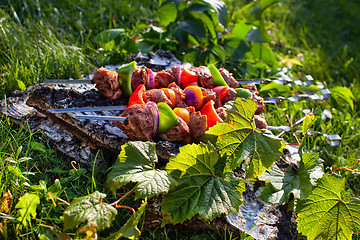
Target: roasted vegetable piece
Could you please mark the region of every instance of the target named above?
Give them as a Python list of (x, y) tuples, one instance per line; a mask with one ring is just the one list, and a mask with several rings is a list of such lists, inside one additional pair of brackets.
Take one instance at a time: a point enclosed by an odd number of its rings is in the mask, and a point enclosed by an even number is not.
[(176, 115), (184, 120), (186, 123), (187, 124), (189, 125), (190, 119), (189, 111), (185, 108), (176, 108), (173, 110)]
[(222, 120), (218, 114), (217, 113), (214, 107), (214, 101), (212, 100), (208, 102), (201, 108), (200, 113), (207, 116), (207, 127), (209, 128), (213, 126), (218, 122), (222, 122)]
[(191, 86), (193, 85), (198, 86), (198, 81), (197, 83), (198, 78), (198, 74), (195, 72), (191, 70), (187, 67), (184, 67), (182, 71), (180, 76), (181, 86), (183, 89), (187, 87), (187, 86)]
[(132, 94), (129, 99), (128, 106), (130, 106), (136, 104), (145, 104), (145, 103), (143, 99), (143, 95), (145, 91), (146, 90), (144, 85), (142, 84), (140, 84)]
[(124, 96), (129, 97), (131, 96), (132, 92), (131, 84), (132, 82), (132, 76), (133, 72), (137, 69), (137, 66), (135, 61), (133, 61), (126, 65), (117, 69), (116, 71), (118, 74), (119, 82)]
[(252, 94), (248, 89), (242, 88), (236, 88), (235, 90), (237, 94), (237, 97), (245, 98), (246, 99), (251, 97), (252, 95)]
[(212, 89), (216, 94), (217, 96), (220, 100), (224, 98), (227, 94), (229, 90), (230, 89), (226, 86), (218, 86)]
[(186, 103), (190, 106), (196, 107), (194, 108), (197, 110), (198, 110), (202, 107), (204, 99), (204, 97), (201, 88), (197, 86), (189, 86), (185, 88), (184, 92), (186, 96)]
[(177, 101), (175, 92), (173, 92), (175, 91), (169, 88), (162, 88), (162, 89), (171, 102), (171, 103), (170, 107), (173, 108), (176, 106), (176, 101)]
[(214, 84), (216, 86), (228, 86), (228, 85), (225, 81), (217, 68), (212, 64), (211, 63), (208, 67), (208, 68), (210, 71), (213, 78)]
[(179, 124), (179, 120), (175, 113), (174, 112), (170, 107), (169, 105), (163, 102), (158, 102), (160, 103), (157, 103), (159, 114), (159, 125), (158, 132), (160, 133), (165, 132), (171, 128)]

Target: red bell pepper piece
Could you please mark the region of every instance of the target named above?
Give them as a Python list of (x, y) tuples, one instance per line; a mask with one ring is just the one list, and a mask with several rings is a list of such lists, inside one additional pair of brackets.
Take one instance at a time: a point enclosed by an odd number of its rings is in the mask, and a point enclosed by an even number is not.
[(128, 106), (130, 106), (136, 104), (145, 104), (144, 100), (143, 99), (143, 95), (146, 90), (144, 84), (140, 84), (131, 95), (129, 99)]
[(185, 66), (181, 72), (180, 76), (181, 86), (183, 89), (187, 87), (188, 86), (198, 86), (198, 81), (197, 83), (198, 78), (198, 74), (195, 72), (190, 70), (190, 69), (186, 67)]
[(220, 100), (226, 96), (229, 90), (230, 89), (226, 86), (218, 86), (216, 87), (215, 87), (212, 89), (216, 94)]
[(219, 121), (222, 122), (222, 120), (217, 113), (214, 107), (214, 101), (212, 100), (208, 102), (201, 108), (200, 113), (207, 116), (207, 127), (209, 128), (213, 126), (219, 122)]

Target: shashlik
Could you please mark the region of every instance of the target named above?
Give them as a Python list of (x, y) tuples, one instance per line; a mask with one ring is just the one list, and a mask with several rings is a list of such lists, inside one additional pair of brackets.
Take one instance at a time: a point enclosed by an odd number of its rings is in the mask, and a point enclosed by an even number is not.
[(239, 85), (232, 75), (225, 69), (216, 69), (214, 65), (196, 67), (192, 68), (188, 67), (181, 69), (180, 65), (155, 73), (145, 67), (137, 67), (135, 63), (130, 63), (120, 70), (114, 71), (102, 67), (97, 70), (92, 80), (98, 90), (106, 97), (114, 100), (124, 95), (129, 97), (128, 108), (120, 115), (126, 119), (122, 122), (113, 121), (131, 140), (139, 140), (150, 141), (158, 138), (169, 141), (185, 143), (198, 142), (207, 129), (218, 122), (226, 120), (226, 112), (223, 106), (226, 102), (234, 100), (238, 97), (250, 98), (259, 104), (256, 112), (255, 123), (258, 128), (267, 128), (266, 120), (261, 115), (264, 111), (264, 100), (258, 95), (255, 84), (248, 84), (243, 88), (238, 88)]

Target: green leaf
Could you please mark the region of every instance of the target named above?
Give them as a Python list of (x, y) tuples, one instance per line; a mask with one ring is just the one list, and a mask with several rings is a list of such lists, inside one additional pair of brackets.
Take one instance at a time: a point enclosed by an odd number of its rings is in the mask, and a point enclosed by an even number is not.
[(221, 155), (227, 155), (227, 169), (232, 170), (239, 166), (243, 161), (245, 165), (246, 177), (249, 178), (255, 178), (260, 175), (265, 171), (271, 168), (276, 159), (280, 159), (284, 145), (283, 141), (279, 138), (277, 138), (269, 131), (256, 129), (253, 122), (253, 117), (258, 105), (250, 99), (245, 100), (238, 97), (235, 101), (227, 105), (227, 119), (223, 122), (219, 123), (207, 131), (203, 138), (203, 140), (211, 141), (216, 147)]
[(353, 100), (355, 100), (355, 98), (350, 89), (345, 87), (338, 86), (331, 89), (331, 94), (332, 98), (338, 99), (336, 98), (338, 98), (342, 99), (349, 104), (352, 110), (353, 110), (354, 106)]
[(203, 0), (203, 2), (205, 2), (211, 5), (217, 14), (218, 19), (221, 24), (226, 28), (227, 27), (228, 19), (228, 11), (226, 5), (223, 1), (217, 0)]
[(251, 42), (258, 43), (266, 43), (267, 41), (264, 37), (262, 33), (258, 28), (254, 27), (253, 27), (247, 32), (246, 36), (246, 40), (247, 40)]
[(263, 43), (253, 43), (252, 46), (252, 53), (255, 57), (255, 58), (260, 60), (265, 63), (271, 65), (275, 63), (276, 59), (276, 57), (274, 53), (270, 47)]
[(11, 176), (15, 177), (15, 178), (28, 180), (24, 175), (23, 177), (22, 171), (16, 166), (12, 165), (8, 165), (7, 168), (7, 170)]
[(170, 159), (166, 167), (169, 172), (181, 178), (178, 181), (179, 184), (171, 188), (161, 203), (162, 211), (165, 222), (174, 224), (181, 223), (193, 217), (198, 214), (200, 218), (211, 220), (223, 214), (227, 214), (231, 212), (237, 212), (242, 202), (242, 192), (246, 189), (242, 180), (235, 178), (233, 172), (227, 172), (217, 171), (222, 164), (217, 164), (219, 159), (224, 160), (218, 157), (216, 150), (212, 145), (202, 143), (198, 145), (194, 144), (190, 145), (186, 145), (180, 148), (180, 153), (175, 157)]
[(155, 165), (158, 160), (156, 153), (156, 144), (151, 142), (132, 141), (122, 146), (122, 150), (119, 155), (117, 161), (112, 168), (108, 176), (107, 181), (113, 191), (130, 182), (137, 182), (135, 189), (135, 197), (136, 199), (156, 196), (164, 192), (167, 192), (169, 188), (171, 180), (165, 170), (156, 169)]
[(318, 182), (316, 187), (306, 201), (303, 207), (298, 214), (297, 220), (298, 226), (298, 231), (304, 235), (310, 240), (317, 239), (352, 239), (352, 234), (355, 233), (360, 232), (360, 200), (356, 198), (347, 199), (343, 198), (345, 189), (345, 179), (340, 179), (334, 176), (324, 175)]
[(104, 239), (107, 240), (116, 240), (120, 238), (121, 237), (125, 237), (129, 239), (138, 239), (141, 233), (137, 226), (141, 218), (145, 211), (145, 208), (147, 204), (147, 201), (144, 201), (136, 213), (131, 216), (128, 220), (121, 228), (119, 231), (112, 234), (108, 237)]
[(247, 33), (254, 27), (243, 22), (238, 22), (240, 23), (235, 24), (233, 30), (232, 28), (231, 34), (232, 36), (236, 36), (243, 40), (246, 40)]
[(292, 167), (288, 167), (285, 172), (281, 171), (278, 166), (274, 164), (270, 171), (262, 174), (258, 179), (263, 181), (267, 179), (270, 181), (263, 189), (259, 197), (265, 201), (270, 203), (277, 204), (282, 204), (287, 203), (289, 199), (290, 193), (294, 191), (300, 191), (300, 186), (301, 186), (300, 182), (299, 177), (295, 175), (291, 168)]
[(302, 131), (303, 135), (306, 135), (309, 130), (313, 124), (314, 124), (316, 120), (316, 116), (314, 115), (307, 115), (304, 120), (302, 126)]
[(278, 84), (273, 82), (268, 84), (267, 84), (261, 87), (262, 88), (258, 91), (261, 93), (264, 93), (270, 91), (274, 91), (276, 95), (282, 94), (285, 93), (290, 93), (292, 92), (291, 88), (287, 85)]
[(31, 149), (34, 151), (36, 151), (46, 153), (46, 148), (44, 144), (34, 141), (33, 141), (29, 144), (31, 145)]
[(300, 166), (298, 170), (298, 175), (302, 176), (304, 171), (305, 172), (309, 175), (311, 184), (314, 186), (316, 185), (316, 181), (323, 176), (324, 172), (323, 168), (324, 168), (323, 164), (323, 160), (319, 158), (318, 154), (313, 153), (309, 152), (309, 153), (302, 154)]
[(31, 226), (31, 219), (34, 219), (36, 216), (36, 209), (37, 207), (40, 203), (40, 199), (38, 195), (36, 194), (30, 193), (26, 193), (25, 195), (20, 198), (18, 203), (16, 204), (15, 208), (18, 209), (17, 212), (19, 216), (17, 220), (21, 223), (20, 228), (24, 227)]
[(86, 196), (75, 198), (71, 203), (65, 210), (63, 215), (64, 219), (64, 230), (71, 229), (76, 227), (82, 223), (86, 222), (88, 223), (92, 222), (96, 223), (97, 227), (97, 231), (101, 231), (107, 228), (109, 228), (117, 213), (116, 209), (110, 205), (102, 201), (107, 195), (96, 191), (95, 192)]
[(160, 22), (163, 27), (167, 27), (168, 25), (176, 20), (177, 16), (177, 9), (175, 4), (171, 2), (161, 6), (158, 10), (158, 15)]
[(20, 80), (16, 80), (18, 85), (18, 88), (23, 91), (24, 90), (26, 89), (26, 85), (24, 84), (25, 83)]
[(205, 38), (206, 36), (206, 31), (203, 25), (201, 25), (198, 23), (194, 21), (186, 20), (187, 21), (182, 21), (178, 23), (180, 28), (184, 31), (194, 36), (200, 37), (201, 38)]
[(125, 29), (108, 29), (99, 33), (95, 38), (95, 42), (96, 42), (99, 44), (103, 44), (111, 41), (116, 39), (117, 37), (122, 36), (124, 35)]
[(258, 179), (263, 181), (268, 180), (270, 181), (263, 189), (259, 197), (265, 201), (274, 204), (283, 204), (288, 202), (291, 193), (293, 194), (295, 199), (304, 200), (308, 197), (309, 193), (312, 191), (312, 187), (315, 183), (317, 179), (322, 177), (323, 173), (323, 169), (322, 160), (319, 160), (318, 155), (313, 153), (307, 153), (302, 155), (302, 157), (299, 168), (296, 172), (290, 165), (285, 171), (280, 170), (278, 166), (274, 164), (270, 171), (262, 174)]
[(100, 45), (103, 49), (107, 50), (111, 50), (115, 48), (119, 43), (122, 38), (125, 37), (125, 29), (108, 29), (106, 30), (105, 30), (96, 35), (96, 36), (94, 39), (96, 43)]

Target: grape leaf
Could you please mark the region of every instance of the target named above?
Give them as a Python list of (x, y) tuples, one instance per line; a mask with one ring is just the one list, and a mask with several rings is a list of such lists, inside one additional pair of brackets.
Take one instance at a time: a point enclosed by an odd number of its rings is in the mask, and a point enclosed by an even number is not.
[(211, 220), (223, 214), (233, 213), (237, 212), (242, 202), (242, 197), (241, 193), (245, 190), (244, 182), (234, 176), (233, 172), (223, 172), (218, 170), (224, 165), (217, 163), (223, 159), (219, 158), (215, 148), (210, 144), (206, 145), (202, 143), (198, 145), (194, 144), (190, 145), (186, 145), (180, 148), (180, 153), (175, 157), (170, 159), (166, 167), (168, 172), (179, 178), (178, 185), (173, 186), (165, 196), (161, 204), (164, 222), (176, 224), (184, 221), (193, 217), (199, 213), (199, 217)]
[(298, 231), (304, 235), (306, 235), (309, 240), (316, 239), (352, 239), (352, 234), (360, 231), (360, 199), (354, 198), (349, 199), (343, 198), (345, 189), (345, 179), (340, 179), (334, 176), (324, 175), (318, 182), (312, 193), (305, 202), (304, 207), (299, 211), (297, 219), (298, 227)]
[(156, 169), (155, 164), (158, 160), (156, 153), (156, 143), (137, 141), (132, 141), (123, 145), (117, 161), (112, 168), (108, 176), (107, 180), (110, 186), (113, 191), (130, 182), (137, 182), (135, 189), (135, 199), (155, 196), (168, 191), (172, 179), (165, 170)]
[(319, 160), (318, 155), (313, 153), (307, 153), (302, 155), (299, 169), (296, 172), (290, 165), (284, 172), (280, 170), (278, 166), (275, 163), (269, 171), (262, 174), (258, 179), (264, 181), (268, 179), (270, 181), (263, 189), (259, 197), (265, 201), (274, 204), (283, 204), (289, 201), (290, 193), (293, 193), (295, 199), (305, 200), (308, 196), (312, 189), (312, 185), (315, 185), (315, 181), (323, 175), (323, 169), (322, 160)]
[(145, 211), (145, 208), (147, 204), (147, 201), (144, 201), (136, 213), (133, 214), (123, 226), (122, 226), (120, 230), (112, 234), (104, 240), (116, 240), (120, 238), (121, 237), (125, 237), (129, 239), (136, 239), (140, 236), (141, 232), (137, 227), (138, 224), (141, 218)]
[(109, 204), (105, 203), (102, 201), (107, 195), (96, 191), (95, 192), (86, 196), (75, 198), (71, 203), (65, 210), (63, 214), (64, 220), (64, 228), (65, 230), (73, 228), (84, 222), (95, 222), (97, 226), (97, 230), (101, 231), (109, 227), (117, 214), (116, 209)]
[(227, 106), (227, 119), (223, 122), (219, 123), (207, 131), (203, 138), (203, 140), (212, 142), (217, 148), (220, 154), (221, 155), (227, 155), (228, 169), (231, 170), (235, 169), (244, 161), (247, 178), (253, 178), (257, 177), (270, 168), (276, 160), (280, 158), (284, 144), (280, 138), (276, 138), (270, 131), (255, 129), (255, 126), (253, 122), (253, 117), (257, 108), (257, 104), (250, 99), (245, 100), (241, 98), (237, 98), (234, 102), (230, 102)]
[(40, 199), (38, 195), (33, 193), (26, 193), (25, 195), (21, 197), (15, 207), (17, 210), (19, 217), (16, 219), (21, 223), (20, 228), (24, 226), (24, 227), (31, 226), (31, 219), (36, 217), (36, 209), (37, 207), (40, 203)]

